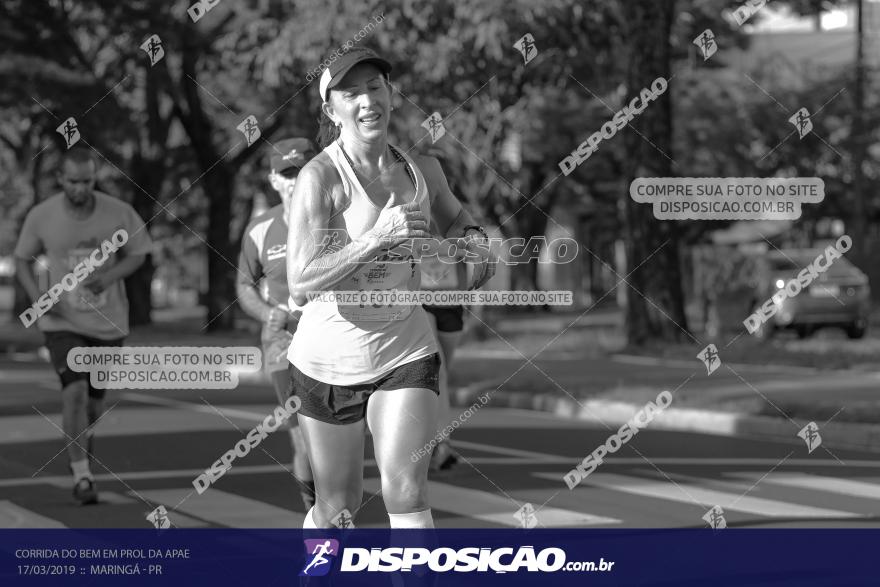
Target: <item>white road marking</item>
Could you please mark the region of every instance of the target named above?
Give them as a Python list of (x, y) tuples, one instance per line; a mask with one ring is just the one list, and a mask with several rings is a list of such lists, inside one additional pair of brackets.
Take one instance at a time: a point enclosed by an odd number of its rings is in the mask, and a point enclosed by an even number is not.
[[(301, 528), (305, 515), (261, 501), (226, 492), (215, 488), (210, 488), (199, 496), (191, 489), (148, 490), (137, 492), (146, 499), (166, 506), (171, 523), (175, 523), (175, 512), (197, 517), (210, 522), (234, 528)], [(176, 505), (178, 509), (172, 510)]]
[[(880, 500), (880, 484), (810, 474), (796, 473), (773, 472), (762, 480), (762, 484), (778, 485), (814, 491), (819, 491), (871, 499)], [(755, 477), (746, 473), (729, 473), (724, 476), (741, 479), (756, 481)]]
[(43, 516), (32, 511), (17, 505), (7, 500), (0, 500), (0, 528), (65, 528), (67, 527), (56, 520)]
[[(708, 509), (718, 504), (723, 509), (770, 517), (805, 518), (854, 518), (865, 517), (857, 513), (828, 509), (748, 496), (738, 492), (734, 493), (705, 488), (690, 484), (674, 484), (668, 481), (656, 481), (649, 479), (606, 473), (595, 473), (588, 476), (574, 491), (582, 491), (597, 487), (652, 498), (688, 504)], [(536, 477), (559, 481), (561, 476), (543, 473), (533, 473)]]
[[(443, 483), (428, 481), (429, 500), (432, 509), (453, 513), (459, 516), (512, 527), (519, 527), (520, 523), (514, 515), (522, 504), (504, 496), (474, 489), (463, 488)], [(546, 527), (579, 527), (620, 523), (618, 519), (599, 516), (583, 512), (549, 507), (544, 507), (540, 509), (539, 522)], [(364, 490), (375, 494), (381, 490), (381, 481), (377, 477), (364, 480)]]

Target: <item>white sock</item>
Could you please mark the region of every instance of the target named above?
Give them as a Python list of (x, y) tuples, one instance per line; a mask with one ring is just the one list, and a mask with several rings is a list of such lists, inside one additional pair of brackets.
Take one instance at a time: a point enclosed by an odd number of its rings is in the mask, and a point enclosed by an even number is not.
[(398, 528), (425, 529), (434, 528), (433, 520), (430, 508), (417, 512), (402, 514), (388, 514), (391, 528)]
[(77, 482), (83, 478), (87, 478), (93, 481), (93, 477), (89, 469), (89, 464), (88, 459), (81, 459), (83, 460), (70, 462), (73, 473), (74, 481)]
[(313, 517), (314, 506), (310, 508), (305, 517), (303, 523), (303, 529), (317, 529), (317, 527)]

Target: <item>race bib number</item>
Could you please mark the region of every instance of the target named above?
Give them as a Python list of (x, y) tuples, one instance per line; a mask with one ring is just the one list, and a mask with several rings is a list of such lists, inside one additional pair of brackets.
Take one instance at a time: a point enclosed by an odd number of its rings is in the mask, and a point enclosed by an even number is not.
[[(380, 262), (370, 264), (347, 280), (347, 290), (367, 294), (371, 291), (384, 292), (395, 290), (408, 290), (407, 282), (413, 277), (415, 268), (411, 258), (402, 262), (384, 263)], [(365, 299), (351, 300), (352, 304), (347, 300), (337, 301), (337, 308), (342, 317), (352, 322), (386, 322), (403, 320), (408, 317), (412, 310), (412, 305), (398, 304), (384, 296), (377, 301), (372, 301), (364, 294)]]
[[(355, 304), (347, 304), (339, 302), (337, 304), (340, 315), (347, 320), (354, 322), (387, 322), (403, 320), (408, 317), (412, 309), (412, 305), (395, 304), (391, 302), (386, 303), (382, 302), (370, 302), (369, 299), (364, 299)], [(368, 294), (368, 290), (360, 290), (361, 293)], [(392, 290), (375, 290), (374, 291), (389, 292)]]

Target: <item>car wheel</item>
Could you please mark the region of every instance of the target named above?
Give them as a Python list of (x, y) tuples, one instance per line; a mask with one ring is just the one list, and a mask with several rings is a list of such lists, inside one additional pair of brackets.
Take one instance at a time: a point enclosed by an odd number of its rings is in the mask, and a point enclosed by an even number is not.
[(866, 333), (867, 329), (867, 323), (863, 320), (853, 322), (846, 327), (846, 333), (849, 339), (860, 339), (864, 337)]

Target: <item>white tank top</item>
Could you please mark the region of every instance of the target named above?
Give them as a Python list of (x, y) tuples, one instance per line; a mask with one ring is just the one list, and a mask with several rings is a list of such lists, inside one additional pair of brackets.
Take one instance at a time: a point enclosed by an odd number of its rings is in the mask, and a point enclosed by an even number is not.
[[(377, 307), (344, 304), (330, 301), (314, 300), (306, 303), (288, 352), (289, 361), (309, 377), (329, 384), (346, 386), (374, 382), (399, 366), (438, 352), (436, 342), (426, 313), (420, 305), (396, 305)], [(341, 215), (349, 240), (358, 238), (373, 227), (382, 208), (371, 201), (337, 142), (333, 142), (324, 149), (335, 165), (341, 178), (347, 204)], [(332, 291), (387, 290), (411, 290), (410, 282), (420, 268), (409, 256), (410, 251), (403, 251), (408, 256), (394, 262), (381, 262), (382, 258), (359, 267), (357, 271), (334, 286)], [(415, 184), (415, 200), (430, 220), (430, 202), (424, 177), (411, 159), (404, 153), (389, 145), (393, 153), (402, 157)], [(296, 306), (291, 298), (290, 307)]]

